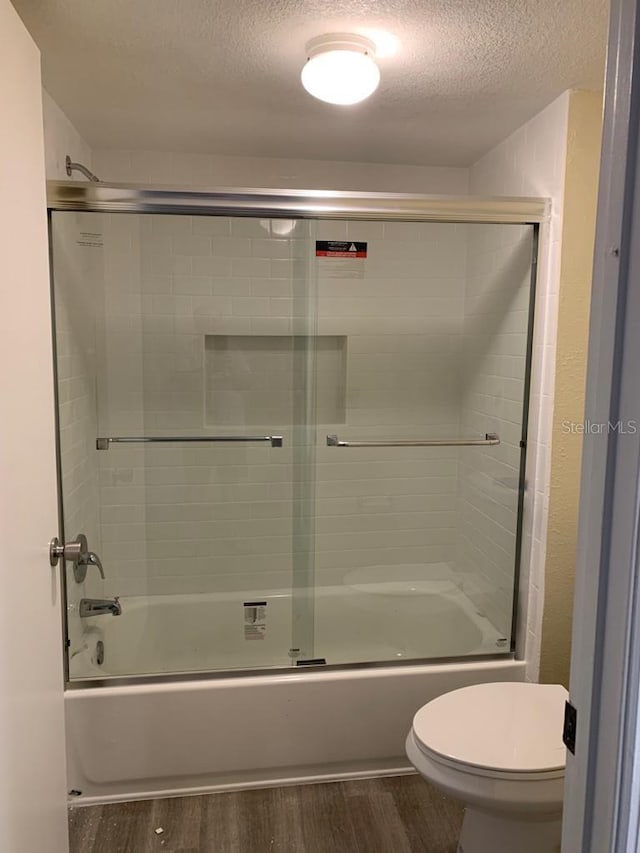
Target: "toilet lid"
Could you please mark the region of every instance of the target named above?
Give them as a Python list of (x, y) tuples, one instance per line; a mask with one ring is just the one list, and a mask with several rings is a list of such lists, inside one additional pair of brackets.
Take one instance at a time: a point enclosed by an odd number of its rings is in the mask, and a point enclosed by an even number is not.
[(565, 765), (565, 749), (562, 738), (564, 704), (569, 695), (563, 686), (505, 682), (476, 685), (456, 690), (438, 697), (421, 708), (414, 717), (413, 730), (417, 741), (424, 751), (457, 763), (485, 769), (517, 773), (539, 773), (563, 769)]

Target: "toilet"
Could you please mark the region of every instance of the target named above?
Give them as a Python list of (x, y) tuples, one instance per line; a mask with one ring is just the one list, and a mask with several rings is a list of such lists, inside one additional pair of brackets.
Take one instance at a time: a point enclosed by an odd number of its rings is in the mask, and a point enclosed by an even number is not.
[(418, 772), (437, 789), (465, 804), (465, 814), (457, 851), (461, 853), (560, 853), (565, 751), (562, 739), (564, 705), (569, 693), (560, 685), (502, 682), (469, 686), (442, 695), (417, 710), (406, 743), (407, 756)]

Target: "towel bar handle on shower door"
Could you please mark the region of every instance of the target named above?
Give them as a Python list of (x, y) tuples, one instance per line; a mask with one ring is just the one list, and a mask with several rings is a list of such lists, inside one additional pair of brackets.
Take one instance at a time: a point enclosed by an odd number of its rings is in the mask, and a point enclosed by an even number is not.
[(137, 444), (142, 443), (178, 443), (187, 442), (191, 443), (200, 442), (269, 442), (272, 447), (283, 447), (283, 436), (275, 435), (260, 436), (252, 435), (247, 436), (233, 435), (216, 435), (214, 436), (165, 436), (141, 437), (133, 436), (99, 437), (96, 441), (96, 449), (101, 450), (108, 450), (112, 444), (127, 443)]
[(444, 446), (494, 446), (500, 444), (499, 436), (494, 433), (486, 433), (484, 439), (437, 439), (415, 440), (377, 440), (341, 441), (337, 435), (327, 435), (327, 446), (334, 447), (421, 447)]

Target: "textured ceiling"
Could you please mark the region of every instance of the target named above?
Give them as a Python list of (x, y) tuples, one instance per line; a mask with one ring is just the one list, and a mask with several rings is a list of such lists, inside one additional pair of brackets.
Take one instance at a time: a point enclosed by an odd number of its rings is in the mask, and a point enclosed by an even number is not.
[[(468, 165), (569, 87), (598, 89), (602, 84), (607, 24), (607, 0), (289, 0), (13, 0), (16, 7), (43, 52), (44, 85), (94, 148), (124, 148), (441, 165)], [(329, 31), (365, 32), (379, 28), (396, 36), (401, 46), (395, 55), (379, 60), (383, 78), (379, 89), (368, 101), (353, 107), (335, 107), (315, 100), (305, 93), (299, 81), (306, 40)]]

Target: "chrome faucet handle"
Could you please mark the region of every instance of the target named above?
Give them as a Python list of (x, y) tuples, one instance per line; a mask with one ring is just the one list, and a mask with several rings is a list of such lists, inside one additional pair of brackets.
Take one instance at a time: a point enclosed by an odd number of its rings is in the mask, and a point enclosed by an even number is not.
[(89, 550), (86, 536), (80, 532), (74, 541), (61, 544), (57, 537), (51, 540), (49, 547), (50, 564), (55, 567), (61, 558), (72, 563), (75, 582), (81, 583), (85, 580), (88, 566), (93, 565), (97, 567), (102, 579), (105, 579), (105, 573), (99, 556), (94, 552)]
[(105, 579), (105, 575), (103, 567), (100, 559), (98, 555), (94, 552), (91, 551), (87, 553), (85, 558), (83, 562), (87, 565), (95, 565), (99, 571), (100, 575), (103, 580)]

